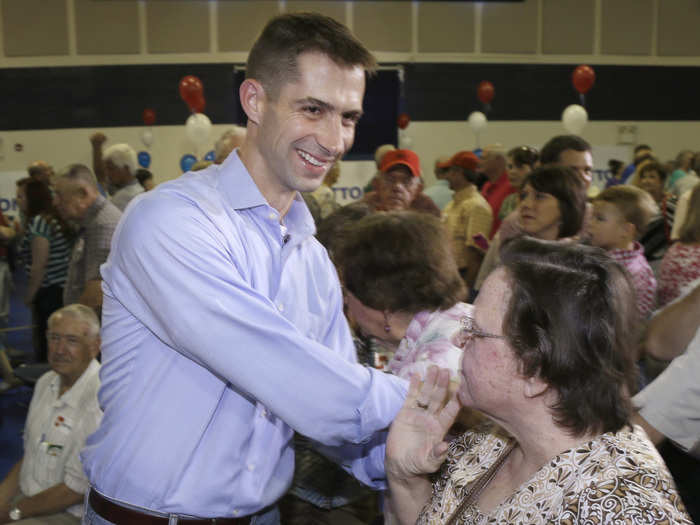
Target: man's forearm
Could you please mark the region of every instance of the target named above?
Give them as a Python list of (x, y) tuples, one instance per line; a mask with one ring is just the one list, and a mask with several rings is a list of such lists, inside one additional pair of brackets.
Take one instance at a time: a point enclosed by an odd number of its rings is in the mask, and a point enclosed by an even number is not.
[(87, 282), (83, 291), (77, 302), (97, 310), (101, 309), (103, 296), (102, 298), (101, 280), (97, 279), (95, 280), (91, 280)]
[(660, 432), (654, 427), (645, 419), (638, 413), (640, 412), (635, 412), (632, 418), (632, 423), (639, 425), (644, 429), (648, 436), (651, 441), (657, 446), (662, 442), (663, 442), (666, 437), (663, 433)]
[(695, 290), (679, 301), (668, 306), (653, 318), (649, 323), (644, 343), (644, 350), (654, 358), (667, 361), (671, 360), (683, 353), (695, 334), (700, 323), (700, 285)]
[(21, 499), (17, 506), (22, 513), (22, 517), (24, 518), (61, 512), (73, 505), (80, 503), (83, 499), (83, 495), (71, 489), (62, 482), (33, 496)]
[(22, 462), (22, 460), (20, 460), (12, 467), (6, 477), (0, 484), (0, 505), (8, 504), (19, 492), (19, 480)]

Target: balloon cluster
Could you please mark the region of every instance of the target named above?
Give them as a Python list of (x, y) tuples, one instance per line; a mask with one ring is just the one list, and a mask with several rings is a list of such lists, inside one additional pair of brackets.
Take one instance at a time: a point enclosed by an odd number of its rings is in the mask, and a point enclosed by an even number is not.
[(573, 72), (571, 78), (574, 89), (579, 93), (581, 104), (572, 104), (566, 107), (562, 114), (562, 123), (566, 130), (573, 134), (580, 134), (585, 127), (588, 121), (588, 115), (585, 106), (585, 94), (589, 92), (595, 83), (596, 77), (595, 72), (592, 67), (584, 64), (576, 67)]
[(206, 106), (203, 83), (198, 77), (191, 75), (187, 75), (180, 80), (179, 85), (179, 90), (180, 96), (192, 113), (188, 118), (185, 125), (185, 131), (188, 138), (197, 146), (202, 146), (208, 141), (212, 128), (212, 124), (210, 120), (203, 112)]
[(479, 83), (477, 87), (477, 98), (484, 106), (484, 112), (480, 111), (474, 111), (469, 114), (468, 119), (468, 123), (474, 134), (475, 132), (477, 144), (479, 143), (479, 134), (487, 127), (488, 119), (486, 115), (491, 109), (491, 103), (495, 97), (495, 88), (493, 83), (487, 80), (484, 80)]

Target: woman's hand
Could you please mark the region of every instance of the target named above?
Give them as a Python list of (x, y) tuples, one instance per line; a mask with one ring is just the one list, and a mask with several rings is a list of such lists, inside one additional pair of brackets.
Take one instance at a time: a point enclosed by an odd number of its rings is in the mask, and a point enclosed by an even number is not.
[(421, 383), (417, 377), (412, 376), (409, 390), (403, 406), (391, 426), (387, 440), (385, 465), (388, 480), (404, 484), (410, 484), (412, 479), (420, 478), (439, 469), (445, 458), (448, 446), (443, 438), (453, 423), (460, 409), (460, 405), (454, 394), (449, 397), (449, 370), (431, 366), (426, 373), (425, 380)]

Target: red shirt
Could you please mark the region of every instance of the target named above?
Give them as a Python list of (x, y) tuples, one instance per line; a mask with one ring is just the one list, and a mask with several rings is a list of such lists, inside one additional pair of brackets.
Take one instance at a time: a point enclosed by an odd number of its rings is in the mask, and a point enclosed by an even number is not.
[(506, 171), (495, 182), (487, 181), (482, 188), (481, 193), (491, 207), (494, 219), (489, 238), (493, 238), (500, 226), (501, 222), (498, 217), (500, 208), (503, 201), (507, 196), (518, 191), (510, 184)]

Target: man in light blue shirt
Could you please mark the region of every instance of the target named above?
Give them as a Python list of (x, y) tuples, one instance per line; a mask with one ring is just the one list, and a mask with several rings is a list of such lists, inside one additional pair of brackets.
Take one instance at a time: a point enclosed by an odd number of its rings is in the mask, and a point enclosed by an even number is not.
[(89, 439), (81, 457), (91, 484), (86, 523), (188, 523), (187, 518), (207, 518), (199, 523), (279, 523), (275, 504), (292, 482), (294, 456), (291, 442), (294, 429), (321, 444), (360, 480), (378, 489), (384, 488), (384, 432), (401, 406), (407, 388), (403, 380), (357, 365), (352, 339), (342, 312), (343, 299), (335, 270), (322, 246), (313, 237), (314, 223), (298, 192), (317, 189), (329, 168), (350, 148), (362, 109), (366, 71), (374, 67), (374, 58), (340, 23), (317, 14), (295, 14), (272, 19), (251, 51), (239, 98), (248, 117), (246, 140), (220, 165), (183, 176), (135, 199), (115, 231), (110, 257), (102, 268), (104, 298), (100, 403), (105, 413), (100, 428)]

